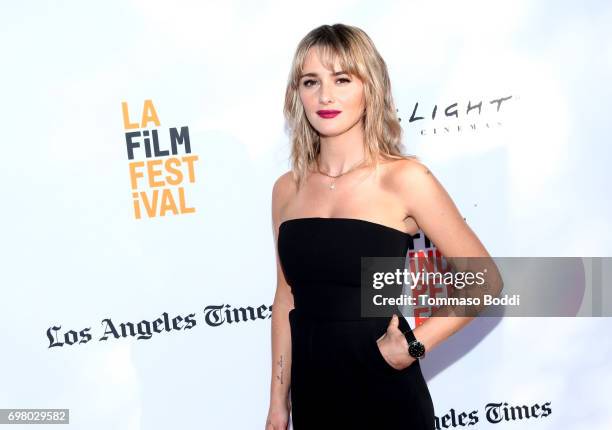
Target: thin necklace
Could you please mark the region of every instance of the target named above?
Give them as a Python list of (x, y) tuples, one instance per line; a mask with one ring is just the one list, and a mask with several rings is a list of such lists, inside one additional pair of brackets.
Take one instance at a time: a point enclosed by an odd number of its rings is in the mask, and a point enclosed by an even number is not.
[(330, 175), (326, 173), (321, 171), (319, 167), (319, 162), (317, 157), (316, 159), (317, 171), (321, 174), (322, 174), (331, 178), (334, 179), (330, 184), (329, 187), (332, 190), (336, 189), (335, 188), (335, 179), (336, 179), (354, 170), (365, 162), (365, 158), (359, 163), (355, 165), (345, 172), (341, 173), (337, 175)]

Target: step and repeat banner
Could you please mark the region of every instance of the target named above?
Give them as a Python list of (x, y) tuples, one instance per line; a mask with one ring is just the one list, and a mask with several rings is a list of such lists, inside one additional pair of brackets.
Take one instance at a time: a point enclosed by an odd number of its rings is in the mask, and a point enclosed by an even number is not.
[[(69, 410), (69, 427), (81, 429), (263, 429), (268, 409), (271, 363), (270, 326), (276, 278), (271, 199), (273, 181), (289, 169), (289, 143), (282, 112), (289, 67), (297, 43), (311, 28), (339, 22), (360, 27), (372, 38), (388, 66), (407, 153), (418, 155), (440, 181), (493, 257), (595, 257), (612, 255), (610, 175), (610, 125), (612, 57), (612, 6), (605, 2), (516, 1), (512, 2), (378, 2), (182, 1), (168, 2), (131, 0), (98, 3), (70, 1), (5, 3), (0, 7), (2, 162), (0, 345), (0, 409), (49, 408)], [(555, 318), (477, 319), (428, 354), (421, 364), (433, 397), (438, 429), (612, 429), (609, 394), (612, 381), (610, 319), (589, 317)], [(419, 250), (434, 247), (421, 232), (414, 242)], [(595, 300), (586, 294), (578, 306), (591, 308)], [(588, 284), (592, 268), (586, 263), (580, 268)]]

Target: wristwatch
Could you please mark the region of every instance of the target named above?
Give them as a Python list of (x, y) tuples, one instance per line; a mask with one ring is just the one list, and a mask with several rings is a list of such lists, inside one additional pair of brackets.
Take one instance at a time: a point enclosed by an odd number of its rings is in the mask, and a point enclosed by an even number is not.
[(416, 359), (420, 359), (424, 357), (425, 355), (425, 348), (424, 344), (417, 340), (410, 341), (407, 337), (408, 343), (408, 351), (410, 356)]

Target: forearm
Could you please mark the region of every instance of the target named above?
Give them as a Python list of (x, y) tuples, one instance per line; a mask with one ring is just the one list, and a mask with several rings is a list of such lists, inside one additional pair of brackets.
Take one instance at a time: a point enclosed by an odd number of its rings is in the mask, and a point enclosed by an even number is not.
[(288, 315), (291, 308), (282, 303), (273, 303), (271, 339), (272, 351), (272, 365), (270, 395), (270, 404), (285, 405), (288, 399), (291, 376), (291, 334)]
[(413, 330), (416, 339), (424, 344), (426, 351), (432, 350), (439, 344), (457, 332), (477, 317), (486, 306), (482, 304), (484, 294), (489, 294), (495, 297), (499, 295), (503, 288), (503, 281), (499, 272), (492, 259), (488, 258), (471, 260), (460, 262), (452, 258), (453, 263), (462, 270), (473, 271), (474, 266), (486, 273), (485, 282), (476, 286), (454, 290), (451, 294), (451, 298), (464, 299), (470, 305), (446, 305), (439, 308), (422, 324)]
[(425, 351), (430, 351), (438, 345), (458, 331), (474, 319), (474, 317), (431, 316), (425, 322), (414, 329), (413, 331), (415, 338), (425, 345)]

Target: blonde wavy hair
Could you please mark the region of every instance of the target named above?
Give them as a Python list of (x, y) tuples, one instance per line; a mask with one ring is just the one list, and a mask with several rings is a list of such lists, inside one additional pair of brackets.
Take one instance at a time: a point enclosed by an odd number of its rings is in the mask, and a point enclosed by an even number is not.
[(304, 61), (310, 47), (316, 47), (323, 65), (332, 71), (337, 58), (342, 70), (358, 77), (364, 84), (365, 109), (364, 122), (364, 138), (366, 165), (378, 165), (379, 157), (386, 159), (404, 159), (417, 158), (415, 155), (403, 155), (402, 130), (392, 96), (391, 85), (386, 64), (368, 35), (362, 30), (356, 27), (338, 23), (333, 25), (323, 25), (312, 30), (299, 42), (292, 63), (285, 95), (284, 114), (287, 128), (291, 137), (291, 169), (298, 188), (304, 180), (308, 170), (312, 168), (320, 151), (320, 136), (307, 119), (299, 94), (299, 81), (302, 74)]

